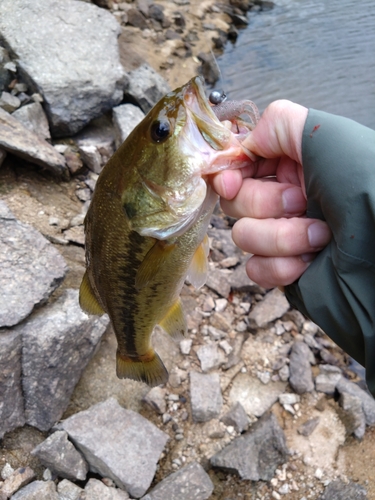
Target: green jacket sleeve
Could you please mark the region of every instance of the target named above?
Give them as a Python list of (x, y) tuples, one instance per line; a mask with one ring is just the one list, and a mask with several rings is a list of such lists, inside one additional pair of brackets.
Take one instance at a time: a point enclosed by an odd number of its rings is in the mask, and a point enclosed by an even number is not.
[(302, 144), (302, 154), (307, 196), (307, 216), (326, 220), (332, 231), (333, 237), (329, 245), (319, 254), (299, 280), (286, 288), (286, 295), (290, 303), (316, 323), (343, 349), (366, 368), (366, 378), (369, 389), (375, 397), (375, 132), (349, 119), (310, 109), (305, 126)]

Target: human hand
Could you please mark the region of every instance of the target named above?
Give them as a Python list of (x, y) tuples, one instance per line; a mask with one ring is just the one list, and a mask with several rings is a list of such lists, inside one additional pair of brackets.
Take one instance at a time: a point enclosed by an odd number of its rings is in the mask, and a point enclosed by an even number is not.
[(308, 112), (307, 108), (285, 100), (278, 100), (269, 105), (254, 130), (244, 142), (244, 146), (260, 157), (258, 161), (240, 170), (226, 170), (213, 177), (212, 184), (217, 193), (221, 196), (221, 205), (224, 212), (231, 216), (239, 219), (234, 225), (232, 233), (233, 240), (241, 249), (254, 255), (249, 260), (246, 267), (247, 275), (254, 281), (266, 288), (291, 284), (305, 271), (317, 253), (328, 244), (331, 238), (331, 233), (326, 223), (322, 221), (305, 217), (306, 203), (306, 195), (303, 172), (301, 147), (303, 130)]

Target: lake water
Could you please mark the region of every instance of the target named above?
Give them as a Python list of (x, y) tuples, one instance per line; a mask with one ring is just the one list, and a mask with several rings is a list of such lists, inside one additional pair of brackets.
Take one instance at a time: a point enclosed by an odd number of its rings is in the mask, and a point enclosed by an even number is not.
[(228, 44), (224, 54), (217, 58), (223, 77), (216, 87), (223, 87), (231, 99), (252, 99), (262, 111), (271, 101), (280, 98), (286, 98), (307, 106), (346, 116), (375, 129), (375, 0), (275, 0), (276, 5), (274, 9), (265, 12), (248, 14), (249, 26), (242, 30), (235, 45)]

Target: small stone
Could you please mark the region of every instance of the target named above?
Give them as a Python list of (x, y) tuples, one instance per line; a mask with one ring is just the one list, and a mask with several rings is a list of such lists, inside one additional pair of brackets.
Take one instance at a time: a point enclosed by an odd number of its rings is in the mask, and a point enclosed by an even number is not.
[(224, 353), (220, 350), (216, 344), (211, 344), (209, 345), (204, 345), (200, 347), (197, 351), (197, 355), (200, 361), (201, 367), (204, 372), (206, 372), (219, 367), (224, 364), (226, 360)]
[(229, 343), (227, 340), (223, 340), (218, 343), (220, 344), (218, 344), (221, 349), (223, 349), (223, 350), (227, 356), (230, 355), (233, 350), (233, 348)]
[(212, 439), (220, 439), (224, 437), (226, 429), (225, 425), (218, 420), (217, 419), (213, 419), (207, 423), (205, 427), (205, 432), (211, 440)]
[(314, 431), (318, 425), (320, 421), (320, 417), (314, 417), (316, 418), (309, 419), (298, 428), (298, 433), (306, 437), (310, 436)]
[(351, 482), (347, 483), (340, 480), (335, 480), (330, 483), (326, 488), (322, 496), (320, 496), (318, 500), (364, 500), (368, 499), (366, 490), (361, 485)]
[(285, 495), (289, 494), (290, 490), (289, 484), (288, 483), (284, 483), (279, 489), (278, 491), (281, 495)]
[(210, 315), (210, 324), (217, 329), (225, 332), (229, 332), (233, 329), (231, 324), (226, 318), (223, 314), (216, 312)]
[(7, 498), (11, 497), (16, 492), (29, 483), (35, 478), (35, 473), (31, 468), (27, 466), (28, 467), (22, 467), (17, 469), (7, 478), (5, 480), (0, 490), (0, 494), (2, 493)]
[(275, 473), (276, 468), (287, 460), (288, 451), (285, 442), (285, 436), (277, 421), (276, 417), (272, 413), (268, 413), (251, 426), (248, 432), (237, 438), (230, 444), (210, 459), (211, 465), (232, 473), (237, 472), (241, 479), (256, 481), (262, 480), (267, 481), (271, 480)]
[(168, 84), (152, 67), (145, 63), (129, 73), (130, 82), (125, 97), (128, 95), (139, 104), (140, 108), (146, 113), (166, 94), (171, 90)]
[(86, 188), (81, 188), (76, 190), (76, 195), (80, 201), (84, 201), (82, 202), (89, 201), (91, 198), (92, 194), (90, 189)]
[(136, 126), (142, 121), (145, 116), (143, 112), (139, 107), (129, 103), (125, 103), (112, 109), (113, 122), (115, 130), (115, 136), (116, 148), (119, 148), (129, 135)]
[(269, 383), (271, 379), (271, 375), (270, 372), (264, 371), (263, 372), (259, 371), (258, 370), (257, 375), (258, 379), (264, 384), (268, 384)]
[(12, 115), (29, 130), (33, 132), (41, 138), (45, 140), (50, 140), (51, 138), (48, 121), (47, 117), (40, 103), (38, 102), (34, 102), (21, 107), (16, 110)]
[(4, 481), (12, 475), (15, 471), (12, 466), (8, 463), (6, 463), (1, 471), (1, 477)]
[(84, 246), (85, 242), (85, 237), (84, 230), (83, 226), (75, 226), (70, 228), (63, 232), (64, 237), (66, 241), (74, 243), (79, 245)]
[(180, 350), (182, 354), (187, 355), (189, 354), (192, 346), (192, 339), (184, 339), (180, 341)]
[(289, 310), (290, 306), (284, 294), (277, 288), (267, 293), (263, 300), (254, 306), (249, 315), (249, 319), (254, 322), (257, 327), (262, 328), (266, 327), (269, 323), (279, 318), (285, 314)]
[(202, 306), (202, 310), (205, 312), (211, 312), (215, 307), (215, 302), (211, 296), (209, 294), (205, 299)]
[(367, 392), (362, 389), (357, 385), (353, 383), (342, 377), (338, 383), (336, 387), (340, 394), (347, 393), (360, 399), (365, 417), (367, 425), (371, 426), (375, 424), (375, 399)]
[(354, 434), (357, 439), (362, 439), (365, 433), (366, 421), (360, 398), (351, 394), (347, 392), (341, 392), (339, 400), (340, 405), (345, 413), (345, 417), (343, 420), (346, 430), (349, 435)]
[(166, 403), (165, 398), (166, 394), (166, 390), (160, 387), (153, 387), (146, 395), (143, 400), (146, 404), (159, 414), (165, 413), (166, 409)]
[(57, 431), (50, 436), (32, 451), (32, 455), (36, 456), (41, 460), (42, 464), (51, 469), (54, 473), (60, 477), (72, 480), (85, 480), (88, 470), (88, 466), (86, 462), (70, 441), (68, 441), (68, 434), (64, 431)]
[(183, 500), (208, 500), (213, 492), (214, 486), (210, 478), (201, 465), (196, 462), (192, 462), (174, 473), (169, 475), (154, 487), (148, 494), (144, 496), (142, 500), (170, 500), (174, 499)]
[(223, 402), (220, 385), (220, 378), (218, 373), (206, 374), (202, 374), (192, 371), (190, 374), (190, 392), (192, 412), (193, 420), (196, 422), (204, 422), (210, 420), (219, 416)]
[(249, 423), (249, 419), (242, 405), (238, 402), (232, 406), (228, 412), (224, 414), (221, 420), (225, 425), (229, 426), (233, 426), (237, 432), (241, 433), (247, 430)]
[(210, 271), (207, 278), (206, 285), (207, 286), (223, 297), (226, 298), (230, 295), (231, 287), (228, 281), (228, 275), (227, 271), (216, 268)]
[(146, 19), (142, 13), (137, 9), (132, 8), (127, 11), (128, 24), (135, 27), (142, 29), (142, 30), (147, 28), (148, 27)]
[(0, 107), (9, 113), (11, 113), (20, 107), (21, 103), (19, 98), (7, 92), (3, 91), (0, 98)]
[(289, 366), (285, 364), (278, 372), (279, 376), (281, 381), (286, 382), (289, 380), (290, 373)]
[(91, 171), (97, 174), (101, 173), (102, 167), (102, 159), (97, 147), (93, 145), (83, 145), (79, 147), (79, 151), (83, 162)]
[(59, 500), (80, 500), (80, 496), (83, 492), (83, 489), (79, 487), (70, 481), (66, 479), (64, 479), (58, 483), (57, 487), (57, 491), (59, 496)]
[(59, 500), (58, 493), (57, 495), (55, 483), (52, 481), (33, 481), (33, 482), (24, 487), (12, 496), (12, 500)]
[(321, 373), (315, 377), (315, 386), (317, 391), (332, 395), (335, 393), (337, 383), (338, 383), (342, 376), (341, 370), (337, 367), (332, 366), (333, 370), (321, 367), (331, 367), (331, 365), (320, 365), (320, 369)]
[(217, 299), (215, 302), (215, 311), (219, 312), (223, 312), (226, 308), (228, 304), (228, 300), (224, 298), (220, 299)]
[(17, 67), (15, 63), (11, 61), (5, 63), (3, 67), (7, 70), (12, 72), (15, 73), (17, 72)]
[(96, 479), (91, 478), (86, 485), (82, 497), (85, 500), (129, 500), (129, 495), (125, 491), (115, 488), (106, 486), (103, 482)]
[(298, 394), (290, 393), (284, 393), (279, 396), (279, 400), (280, 404), (284, 405), (287, 404), (293, 405), (300, 402), (300, 397)]
[(210, 337), (213, 341), (216, 341), (224, 338), (228, 335), (227, 334), (226, 332), (214, 327), (210, 325), (209, 325), (207, 329)]
[(312, 376), (311, 363), (313, 355), (309, 348), (304, 342), (296, 341), (293, 345), (290, 357), (290, 362), (289, 367), (290, 373), (289, 382), (294, 391), (298, 394), (302, 394), (306, 392), (310, 392), (314, 389), (314, 385)]

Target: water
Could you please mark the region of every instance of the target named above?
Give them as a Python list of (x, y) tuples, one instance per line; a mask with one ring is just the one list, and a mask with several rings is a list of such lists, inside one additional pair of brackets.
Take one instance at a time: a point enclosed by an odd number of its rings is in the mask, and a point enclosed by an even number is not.
[(271, 101), (280, 98), (286, 98), (307, 106), (346, 116), (375, 129), (375, 0), (275, 0), (276, 6), (270, 11), (253, 14), (249, 13), (250, 22), (248, 27), (242, 31), (235, 45), (228, 45), (223, 55), (217, 59), (224, 78), (215, 86), (224, 88), (230, 99), (252, 99), (262, 111)]

